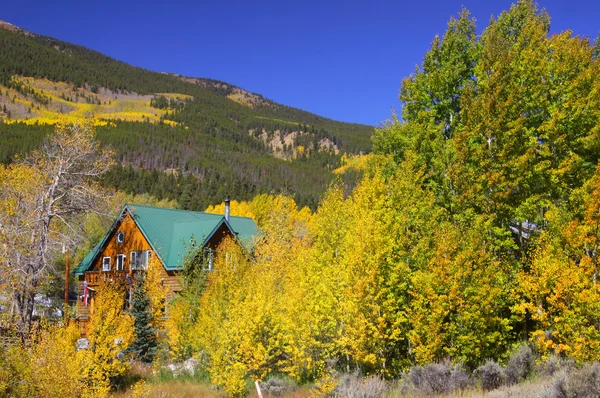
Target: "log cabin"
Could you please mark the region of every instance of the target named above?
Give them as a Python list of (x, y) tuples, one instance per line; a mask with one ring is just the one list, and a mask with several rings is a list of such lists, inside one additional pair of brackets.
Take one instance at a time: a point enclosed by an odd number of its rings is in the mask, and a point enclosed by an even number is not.
[(128, 292), (127, 286), (133, 281), (135, 273), (144, 272), (153, 258), (158, 260), (151, 264), (160, 264), (163, 284), (167, 289), (167, 300), (171, 299), (181, 291), (178, 274), (182, 270), (184, 257), (194, 239), (197, 248), (210, 258), (226, 235), (232, 237), (250, 254), (253, 249), (256, 238), (260, 235), (260, 231), (252, 218), (230, 216), (229, 200), (225, 200), (225, 215), (220, 215), (201, 212), (160, 208), (138, 205), (125, 205), (110, 229), (100, 242), (81, 262), (72, 272), (78, 279), (78, 289), (77, 318), (82, 336), (86, 336), (90, 313), (93, 309), (95, 293), (102, 284), (111, 281), (124, 285), (124, 294)]

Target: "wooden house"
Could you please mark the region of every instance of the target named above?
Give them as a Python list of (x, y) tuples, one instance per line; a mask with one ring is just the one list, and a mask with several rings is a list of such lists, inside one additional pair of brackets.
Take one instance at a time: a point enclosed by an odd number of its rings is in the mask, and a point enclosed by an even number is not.
[(79, 298), (77, 308), (77, 317), (83, 334), (85, 336), (90, 313), (93, 309), (95, 292), (104, 282), (120, 282), (124, 287), (124, 294), (128, 291), (126, 287), (133, 281), (135, 272), (144, 272), (153, 258), (159, 261), (163, 275), (162, 282), (167, 289), (167, 301), (179, 293), (181, 289), (177, 275), (183, 265), (183, 259), (190, 246), (190, 242), (194, 240), (197, 247), (210, 257), (226, 236), (231, 236), (248, 252), (252, 251), (255, 239), (260, 232), (255, 222), (251, 218), (229, 216), (229, 202), (227, 199), (225, 213), (221, 215), (199, 212), (151, 207), (138, 205), (126, 205), (104, 238), (82, 261), (73, 272), (78, 278)]

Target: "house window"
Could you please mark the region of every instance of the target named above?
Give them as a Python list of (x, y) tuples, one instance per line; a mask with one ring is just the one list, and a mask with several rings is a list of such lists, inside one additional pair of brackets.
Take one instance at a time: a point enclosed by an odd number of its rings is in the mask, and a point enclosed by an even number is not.
[(132, 269), (139, 270), (147, 269), (148, 265), (152, 258), (152, 250), (146, 250), (144, 251), (135, 251), (130, 253), (130, 260)]
[(152, 252), (151, 250), (148, 250), (140, 252), (141, 258), (141, 265), (143, 269), (148, 269), (148, 266), (151, 261), (152, 257)]
[(214, 250), (210, 249), (204, 249), (203, 258), (203, 270), (207, 271), (211, 271), (213, 270), (214, 262)]
[(135, 251), (132, 251), (130, 254), (130, 267), (134, 270), (138, 269), (139, 265), (139, 252)]
[(232, 269), (234, 273), (235, 272), (237, 271), (237, 258), (233, 253), (227, 252), (225, 253), (226, 267), (228, 269)]
[(111, 267), (111, 257), (103, 257), (102, 266), (102, 270), (105, 271), (110, 271)]
[(119, 231), (116, 236), (116, 239), (117, 243), (123, 243), (124, 241), (124, 233), (123, 231)]
[(117, 271), (121, 271), (124, 270), (124, 264), (126, 256), (123, 254), (118, 254), (116, 258), (116, 269)]

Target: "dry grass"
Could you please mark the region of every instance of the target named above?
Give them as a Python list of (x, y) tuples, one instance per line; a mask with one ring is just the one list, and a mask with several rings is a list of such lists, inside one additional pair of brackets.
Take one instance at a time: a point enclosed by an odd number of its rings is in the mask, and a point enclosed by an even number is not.
[[(195, 376), (188, 375), (174, 380), (168, 375), (162, 373), (158, 375), (154, 374), (152, 366), (136, 362), (132, 364), (128, 374), (129, 380), (127, 389), (113, 393), (113, 397), (130, 398), (139, 397), (152, 398), (225, 397), (228, 395), (209, 383), (207, 376), (199, 373)], [(531, 375), (525, 380), (510, 386), (504, 385), (497, 389), (486, 392), (481, 388), (480, 381), (472, 379), (470, 383), (461, 383), (453, 388), (454, 392), (436, 394), (435, 397), (446, 398), (521, 398), (547, 398), (552, 396), (553, 387), (558, 377), (565, 376), (561, 372), (551, 375), (538, 371), (537, 375)], [(377, 398), (421, 398), (433, 396), (430, 391), (412, 388), (408, 389), (406, 384), (401, 382), (388, 382), (375, 377), (365, 378), (353, 375), (340, 375), (339, 381), (340, 385), (336, 390), (340, 397)], [(282, 378), (269, 379), (263, 387), (263, 397), (305, 398), (317, 396), (310, 385), (296, 386), (292, 379)], [(248, 383), (248, 398), (259, 398), (253, 384)], [(270, 386), (284, 385), (284, 389), (279, 389), (279, 395), (269, 390)], [(581, 383), (573, 383), (573, 375), (569, 372), (569, 379), (572, 384), (571, 388), (580, 388)], [(445, 382), (450, 383), (458, 377), (454, 375)], [(440, 376), (436, 373), (425, 375), (430, 378)], [(581, 372), (584, 376), (591, 372)], [(580, 377), (584, 381), (588, 380), (584, 377)], [(273, 384), (273, 380), (280, 382)]]
[(134, 386), (130, 390), (113, 393), (112, 396), (116, 398), (131, 398), (135, 397), (154, 398), (181, 398), (204, 397), (227, 397), (225, 393), (216, 390), (205, 384), (200, 384), (187, 382), (183, 381), (173, 380), (155, 384), (151, 383), (146, 383), (143, 389), (143, 394), (138, 394)]
[[(228, 396), (225, 392), (216, 390), (214, 387), (208, 384), (196, 383), (188, 381), (172, 380), (154, 383), (146, 382), (143, 388), (143, 394), (139, 395), (139, 390), (134, 386), (125, 391), (114, 392), (111, 396), (115, 398), (135, 398), (139, 397), (150, 398), (181, 398), (202, 397), (219, 398)], [(307, 398), (315, 396), (311, 392), (310, 388), (301, 387), (294, 391), (282, 394), (281, 398)], [(258, 398), (257, 392), (253, 390), (246, 396), (249, 398)], [(263, 397), (274, 397), (263, 392)]]
[(544, 378), (535, 380), (523, 382), (517, 385), (500, 387), (499, 389), (485, 393), (481, 391), (468, 391), (463, 395), (454, 395), (448, 396), (448, 398), (461, 397), (469, 397), (474, 398), (478, 397), (495, 398), (509, 398), (507, 397), (515, 398), (519, 397), (528, 398), (532, 398), (545, 397), (544, 393), (550, 388), (554, 380), (553, 378)]
[[(177, 398), (200, 397), (227, 397), (225, 393), (217, 390), (208, 384), (196, 383), (189, 381), (170, 380), (154, 383), (146, 382), (144, 389), (144, 395), (136, 395), (133, 387), (128, 390), (115, 393), (111, 396), (117, 398), (143, 397), (152, 398)], [(447, 398), (543, 398), (554, 382), (553, 376), (527, 381), (512, 386), (504, 386), (496, 390), (485, 392), (478, 388), (473, 388), (449, 394), (436, 395), (436, 397)], [(282, 394), (281, 397), (288, 398), (306, 398), (314, 396), (309, 387), (301, 387), (294, 391)], [(389, 398), (423, 398), (428, 396), (411, 393), (405, 395), (393, 389), (385, 396)], [(258, 398), (256, 391), (252, 390), (247, 397), (252, 398)], [(263, 392), (264, 397), (271, 396)]]

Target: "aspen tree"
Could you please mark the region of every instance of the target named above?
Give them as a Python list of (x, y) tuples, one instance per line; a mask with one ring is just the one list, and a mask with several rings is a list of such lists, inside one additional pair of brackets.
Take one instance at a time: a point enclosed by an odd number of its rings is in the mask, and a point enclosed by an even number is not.
[(103, 174), (112, 164), (111, 151), (101, 148), (95, 138), (94, 129), (87, 120), (72, 124), (57, 124), (54, 133), (49, 136), (40, 150), (33, 152), (17, 163), (2, 168), (0, 183), (0, 233), (3, 243), (0, 247), (0, 271), (3, 280), (8, 281), (20, 326), (28, 332), (31, 323), (35, 296), (41, 285), (54, 270), (52, 260), (58, 253), (65, 242), (72, 243), (80, 230), (76, 216), (99, 208), (99, 204), (103, 198), (102, 191), (94, 179)]

